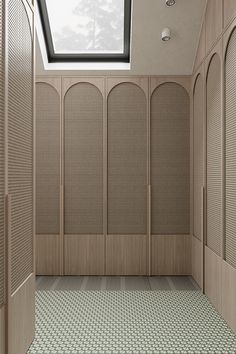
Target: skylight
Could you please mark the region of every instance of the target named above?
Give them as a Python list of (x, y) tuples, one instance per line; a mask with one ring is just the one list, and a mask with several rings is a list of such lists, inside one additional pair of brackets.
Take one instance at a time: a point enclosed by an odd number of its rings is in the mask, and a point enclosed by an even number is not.
[(62, 61), (121, 61), (128, 62), (130, 49), (130, 32), (131, 0), (38, 0), (38, 4), (48, 55), (49, 62)]

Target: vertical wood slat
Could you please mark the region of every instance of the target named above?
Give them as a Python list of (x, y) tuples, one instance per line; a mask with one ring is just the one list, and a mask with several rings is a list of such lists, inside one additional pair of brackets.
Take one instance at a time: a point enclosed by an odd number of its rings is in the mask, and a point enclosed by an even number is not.
[(206, 121), (207, 123), (207, 205), (206, 242), (207, 246), (213, 250), (217, 255), (221, 255), (222, 241), (222, 182), (222, 159), (221, 126), (222, 122), (221, 111), (221, 64), (218, 54), (214, 54), (209, 65), (206, 87), (207, 97), (206, 105), (207, 117)]
[(108, 234), (147, 234), (147, 103), (145, 95), (141, 88), (132, 83), (121, 83), (113, 88), (108, 97), (108, 199)]
[(200, 73), (196, 79), (194, 88), (193, 99), (193, 162), (193, 224), (193, 232), (194, 236), (201, 240), (201, 216), (202, 212), (201, 207), (201, 188), (204, 183), (203, 160), (203, 116), (204, 112), (203, 101), (203, 81)]
[(36, 85), (36, 165), (36, 234), (60, 234), (60, 97), (56, 90), (50, 85), (46, 83), (38, 82)]
[(189, 97), (187, 92), (183, 87), (178, 84), (169, 82), (161, 85), (153, 92), (151, 100), (151, 175), (152, 197), (152, 234), (189, 234), (189, 224), (190, 183), (189, 179), (190, 167), (190, 160), (189, 156), (190, 140)]
[(229, 41), (226, 55), (225, 66), (225, 260), (236, 269), (236, 239), (235, 235), (236, 225), (236, 172), (236, 121), (235, 117), (236, 105), (236, 30), (233, 31)]
[(65, 234), (103, 234), (103, 133), (103, 98), (101, 92), (93, 85), (89, 83), (79, 83), (72, 86), (66, 93), (64, 103), (65, 157)]

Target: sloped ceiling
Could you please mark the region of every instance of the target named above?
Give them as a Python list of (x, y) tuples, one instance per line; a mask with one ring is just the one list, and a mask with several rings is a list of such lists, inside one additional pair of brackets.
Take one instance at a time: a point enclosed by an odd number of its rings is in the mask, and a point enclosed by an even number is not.
[[(51, 69), (47, 64), (47, 71), (44, 67), (42, 52), (43, 52), (43, 43), (39, 44), (38, 35), (36, 42), (36, 71), (37, 75), (190, 75), (192, 71), (200, 33), (202, 22), (206, 4), (206, 0), (176, 0), (176, 5), (171, 7), (167, 7), (164, 0), (133, 0), (132, 27), (131, 52), (131, 65), (130, 70), (80, 70), (79, 64), (75, 69), (68, 68), (67, 70), (59, 65)], [(166, 43), (161, 42), (161, 32), (164, 27), (170, 27), (172, 34), (172, 39)], [(38, 20), (37, 27), (37, 31), (40, 35), (40, 26)]]

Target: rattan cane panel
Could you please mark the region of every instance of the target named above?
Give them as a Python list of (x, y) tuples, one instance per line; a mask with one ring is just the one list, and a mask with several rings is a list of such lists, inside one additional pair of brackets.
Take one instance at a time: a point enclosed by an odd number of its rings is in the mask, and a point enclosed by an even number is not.
[(137, 86), (131, 83), (122, 83), (115, 87), (109, 95), (108, 100), (108, 234), (145, 234), (147, 229), (147, 164), (147, 102), (144, 92)]
[(235, 268), (236, 268), (236, 199), (236, 117), (236, 64), (236, 30), (234, 30), (230, 39), (228, 46), (225, 65), (225, 120), (226, 118), (225, 127), (225, 134), (226, 132), (225, 141), (225, 165), (226, 169), (225, 184), (226, 189), (225, 202), (225, 260)]
[(80, 83), (71, 87), (68, 91), (65, 97), (65, 234), (103, 234), (103, 98), (99, 90), (94, 86), (88, 83)]
[(154, 92), (151, 99), (151, 174), (152, 196), (152, 220), (151, 225), (153, 234), (189, 234), (189, 194), (190, 184), (189, 167), (190, 161), (189, 153), (190, 141), (189, 122), (189, 96), (183, 87), (175, 83), (165, 83), (157, 88)]
[(36, 234), (59, 234), (60, 230), (60, 97), (56, 90), (48, 84), (44, 83), (37, 83), (36, 86)]
[(9, 13), (8, 32), (8, 76), (9, 74), (8, 89), (8, 190), (11, 202), (10, 209), (10, 226), (9, 233), (11, 245), (11, 292), (14, 292), (33, 271), (33, 73), (32, 69), (33, 65), (33, 50), (31, 32), (25, 8), (21, 0), (10, 0), (8, 9)]
[(213, 250), (216, 254), (221, 255), (222, 241), (222, 142), (222, 131), (221, 127), (222, 123), (221, 106), (221, 65), (219, 55), (214, 55), (210, 63), (207, 80), (207, 227), (206, 242), (207, 246)]
[(193, 96), (193, 152), (194, 156), (193, 163), (193, 233), (200, 241), (201, 237), (201, 220), (202, 210), (201, 193), (201, 189), (204, 183), (203, 164), (203, 145), (204, 141), (203, 136), (203, 118), (204, 114), (203, 99), (203, 83), (202, 76), (199, 74), (196, 80), (195, 85)]
[(4, 112), (4, 56), (3, 58), (4, 52), (4, 26), (3, 7), (3, 3), (1, 0), (0, 5), (0, 308), (4, 302), (4, 294), (5, 264), (5, 255), (4, 244), (5, 246), (4, 237), (4, 171)]

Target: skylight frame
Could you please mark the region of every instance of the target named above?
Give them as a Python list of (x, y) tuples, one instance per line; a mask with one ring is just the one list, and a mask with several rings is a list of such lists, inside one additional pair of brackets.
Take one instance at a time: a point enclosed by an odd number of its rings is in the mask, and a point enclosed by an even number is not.
[(123, 41), (124, 47), (123, 53), (55, 53), (53, 44), (53, 40), (52, 35), (48, 13), (47, 9), (46, 0), (37, 0), (37, 1), (42, 27), (44, 37), (48, 60), (49, 63), (68, 62), (119, 62), (130, 63), (130, 47), (131, 25), (131, 12), (132, 0), (124, 0), (124, 37)]

